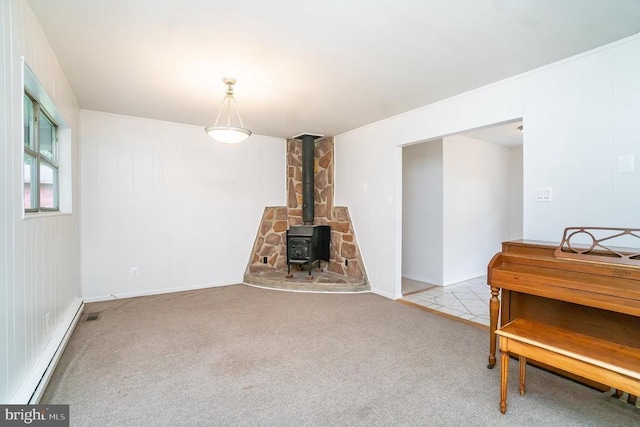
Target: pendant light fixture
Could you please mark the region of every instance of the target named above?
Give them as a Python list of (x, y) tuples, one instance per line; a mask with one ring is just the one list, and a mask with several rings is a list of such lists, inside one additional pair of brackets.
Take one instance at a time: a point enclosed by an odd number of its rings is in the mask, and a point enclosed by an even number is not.
[[(205, 132), (211, 137), (220, 142), (229, 144), (238, 143), (248, 138), (253, 133), (244, 127), (237, 106), (233, 91), (233, 86), (237, 81), (232, 78), (224, 78), (223, 81), (228, 87), (217, 117), (214, 125), (205, 128)], [(232, 104), (239, 123), (239, 127), (233, 126), (231, 121), (232, 109)], [(224, 109), (226, 112), (226, 124), (218, 124), (221, 118), (225, 119), (223, 115)]]

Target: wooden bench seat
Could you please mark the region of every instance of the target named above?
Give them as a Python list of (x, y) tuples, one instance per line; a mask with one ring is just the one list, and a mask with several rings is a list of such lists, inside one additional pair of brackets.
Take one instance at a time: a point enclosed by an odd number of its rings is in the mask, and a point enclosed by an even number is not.
[(540, 323), (518, 318), (497, 330), (496, 334), (500, 336), (501, 365), (500, 409), (503, 415), (506, 411), (509, 352), (519, 355), (520, 368), (519, 389), (521, 395), (525, 394), (526, 363), (527, 358), (601, 383), (636, 396), (640, 395), (640, 349), (626, 346)]

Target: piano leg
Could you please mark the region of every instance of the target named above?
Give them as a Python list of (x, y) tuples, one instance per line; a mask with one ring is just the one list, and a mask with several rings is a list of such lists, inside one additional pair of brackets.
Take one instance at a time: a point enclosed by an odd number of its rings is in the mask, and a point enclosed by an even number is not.
[(491, 286), (490, 311), (490, 351), (487, 368), (491, 369), (495, 366), (496, 362), (496, 336), (495, 332), (497, 328), (500, 303), (499, 296), (500, 292), (500, 288)]

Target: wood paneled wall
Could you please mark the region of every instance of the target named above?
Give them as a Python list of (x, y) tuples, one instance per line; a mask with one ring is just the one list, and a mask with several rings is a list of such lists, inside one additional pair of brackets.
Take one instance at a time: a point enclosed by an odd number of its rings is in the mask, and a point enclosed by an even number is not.
[[(75, 98), (56, 59), (26, 1), (22, 0), (8, 0), (0, 3), (0, 155), (0, 361), (0, 401), (24, 403), (31, 395), (47, 359), (68, 326), (67, 319), (80, 305), (80, 244), (78, 192), (79, 153), (77, 136), (79, 111)], [(22, 124), (23, 66), (22, 58), (36, 76), (64, 118), (69, 129), (71, 184), (69, 188), (73, 202), (66, 213), (24, 218), (22, 203)], [(45, 319), (48, 313), (50, 322), (48, 331)]]

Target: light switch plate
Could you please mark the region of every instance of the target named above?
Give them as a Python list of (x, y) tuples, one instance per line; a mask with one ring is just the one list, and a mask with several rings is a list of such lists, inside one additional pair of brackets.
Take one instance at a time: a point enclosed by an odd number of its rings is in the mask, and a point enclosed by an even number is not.
[(634, 172), (634, 155), (621, 155), (623, 156), (618, 156), (617, 161), (617, 173), (630, 173)]
[(552, 201), (552, 187), (537, 187), (536, 194), (536, 199), (537, 201), (548, 202)]

